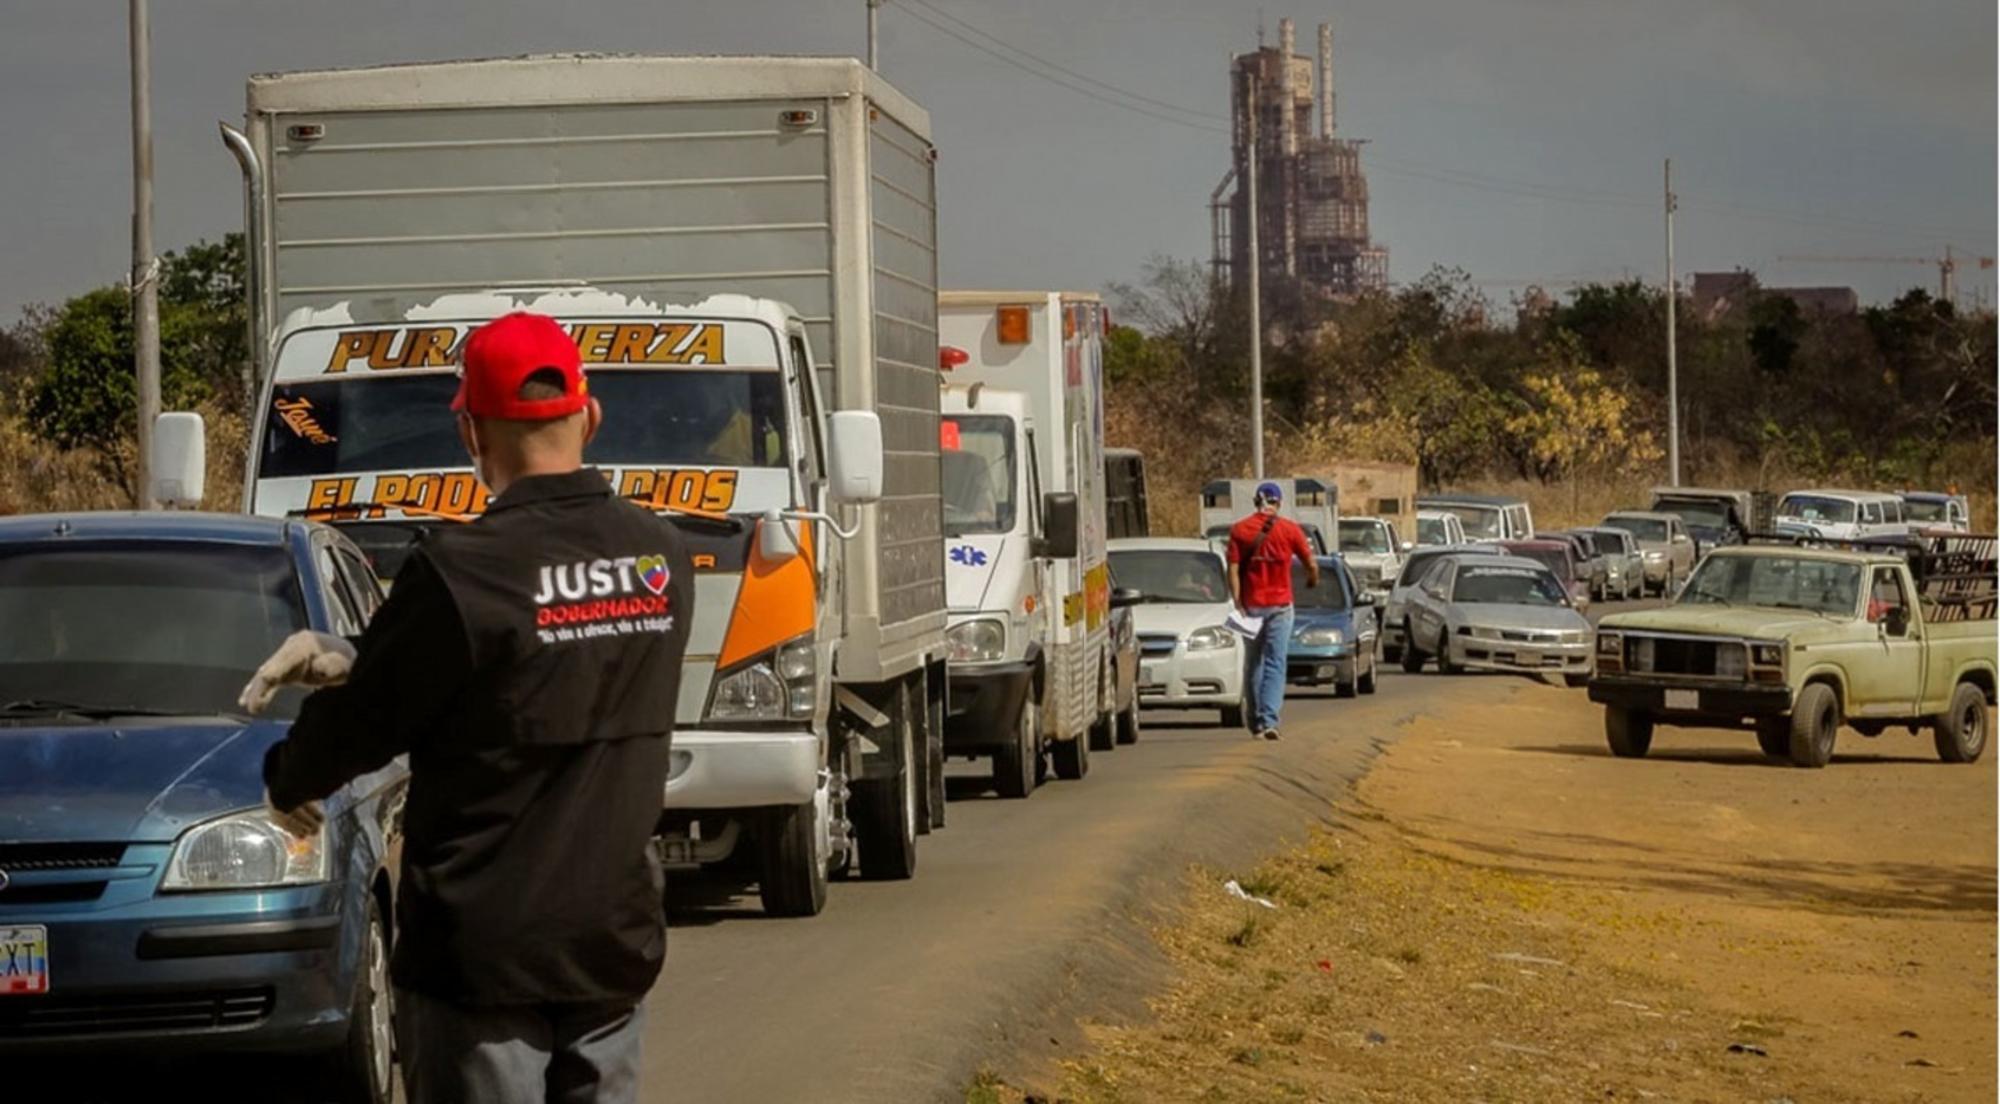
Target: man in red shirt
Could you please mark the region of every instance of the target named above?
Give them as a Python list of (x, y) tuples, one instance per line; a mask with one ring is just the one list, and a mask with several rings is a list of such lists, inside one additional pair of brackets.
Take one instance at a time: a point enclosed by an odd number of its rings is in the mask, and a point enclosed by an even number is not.
[(1275, 482), (1262, 482), (1254, 493), (1255, 512), (1231, 527), (1227, 552), (1233, 601), (1246, 617), (1262, 619), (1258, 634), (1249, 641), (1245, 675), (1245, 689), (1252, 734), (1276, 741), (1287, 672), (1288, 648), (1293, 622), (1292, 560), (1296, 558), (1306, 567), (1307, 587), (1318, 587), (1319, 569), (1306, 533), (1292, 520), (1279, 515), (1283, 489)]

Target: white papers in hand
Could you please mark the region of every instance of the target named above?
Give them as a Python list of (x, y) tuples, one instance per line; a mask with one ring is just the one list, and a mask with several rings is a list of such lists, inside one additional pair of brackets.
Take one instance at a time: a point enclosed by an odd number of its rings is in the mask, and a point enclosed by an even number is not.
[(1254, 639), (1260, 635), (1263, 624), (1263, 618), (1248, 615), (1240, 610), (1232, 610), (1222, 624), (1225, 629), (1245, 638)]

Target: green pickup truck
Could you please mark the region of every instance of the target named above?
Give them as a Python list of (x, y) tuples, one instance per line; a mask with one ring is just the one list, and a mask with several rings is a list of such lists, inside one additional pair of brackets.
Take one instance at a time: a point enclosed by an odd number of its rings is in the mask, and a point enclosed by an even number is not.
[(1717, 549), (1701, 562), (1673, 604), (1660, 609), (1609, 616), (1598, 625), (1590, 699), (1605, 706), (1606, 742), (1618, 757), (1645, 756), (1657, 725), (1754, 730), (1763, 753), (1805, 767), (1823, 767), (1831, 758), (1841, 725), (1872, 738), (1895, 726), (1932, 730), (1938, 755), (1947, 762), (1972, 763), (1984, 751), (1996, 689), (1994, 537), (1932, 535), (1896, 546), (1832, 545), (1828, 542), (1754, 543)]

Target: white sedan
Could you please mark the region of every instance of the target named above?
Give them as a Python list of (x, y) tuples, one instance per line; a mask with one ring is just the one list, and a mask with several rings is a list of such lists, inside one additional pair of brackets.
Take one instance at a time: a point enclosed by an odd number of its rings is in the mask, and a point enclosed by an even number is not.
[(1232, 609), (1225, 562), (1206, 539), (1132, 538), (1109, 541), (1108, 549), (1113, 584), (1131, 605), (1140, 651), (1139, 696), (1145, 708), (1218, 709), (1224, 726), (1241, 727), (1244, 722), (1243, 681), (1244, 649), (1238, 637), (1222, 625)]

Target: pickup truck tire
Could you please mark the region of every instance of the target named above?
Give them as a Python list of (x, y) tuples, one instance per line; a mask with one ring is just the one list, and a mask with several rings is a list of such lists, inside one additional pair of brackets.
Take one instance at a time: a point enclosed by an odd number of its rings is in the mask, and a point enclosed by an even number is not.
[(920, 767), (915, 756), (926, 753), (917, 748), (914, 713), (922, 697), (906, 684), (898, 691), (891, 723), (896, 727), (897, 764), (891, 777), (856, 781), (850, 807), (860, 851), (860, 873), (869, 880), (906, 880), (915, 874), (918, 831)]
[(1936, 719), (1932, 730), (1940, 760), (1952, 763), (1971, 763), (1979, 759), (1986, 743), (1988, 723), (1988, 705), (1983, 691), (1972, 683), (1962, 682), (1957, 685), (1946, 712)]
[(1116, 737), (1117, 743), (1127, 745), (1135, 744), (1139, 740), (1141, 729), (1139, 700), (1135, 689), (1132, 701), (1115, 718)]
[(1607, 705), (1605, 712), (1605, 732), (1608, 745), (1614, 756), (1622, 758), (1643, 758), (1650, 749), (1655, 727), (1653, 717), (1641, 711)]
[(817, 854), (817, 802), (809, 801), (799, 805), (768, 809), (758, 833), (762, 862), (759, 884), (760, 899), (768, 915), (787, 917), (815, 916), (823, 909), (827, 894), (828, 874), (824, 860)]
[(349, 1031), (344, 1042), (330, 1054), (333, 1097), (340, 1104), (390, 1104), (394, 1096), (392, 1010), (393, 1000), (388, 967), (389, 937), (378, 897), (369, 891), (366, 906), (366, 932), (350, 1005)]
[(1059, 779), (1071, 781), (1080, 780), (1086, 776), (1089, 770), (1090, 738), (1086, 736), (1079, 736), (1066, 741), (1056, 742), (1052, 748), (1051, 756), (1054, 772)]
[(1000, 797), (1008, 799), (1026, 798), (1034, 791), (1038, 781), (1037, 765), (1041, 758), (1040, 711), (1036, 702), (1030, 699), (1022, 701), (1013, 744), (997, 749), (994, 756), (993, 774), (995, 788)]
[(1756, 724), (1756, 736), (1760, 749), (1766, 756), (1776, 759), (1790, 759), (1790, 720), (1784, 717), (1760, 717)]
[(1841, 722), (1839, 700), (1832, 688), (1824, 683), (1810, 683), (1802, 689), (1794, 703), (1789, 726), (1789, 758), (1795, 766), (1812, 769), (1824, 767), (1831, 760)]

